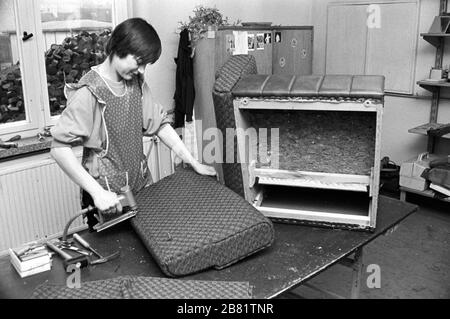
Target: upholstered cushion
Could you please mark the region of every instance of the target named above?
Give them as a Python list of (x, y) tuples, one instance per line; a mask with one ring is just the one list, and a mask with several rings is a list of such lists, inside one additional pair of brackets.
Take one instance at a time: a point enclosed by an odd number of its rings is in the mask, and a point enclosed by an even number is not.
[(252, 298), (251, 287), (248, 282), (230, 282), (212, 281), (186, 280), (152, 277), (126, 276), (119, 277), (102, 280), (83, 282), (79, 289), (69, 288), (65, 285), (57, 285), (46, 283), (37, 287), (33, 292), (32, 299), (243, 299)]
[(323, 80), (323, 76), (297, 76), (292, 87), (290, 91), (290, 96), (306, 96), (304, 97), (313, 96), (317, 96), (321, 85)]
[[(235, 122), (233, 106), (233, 97), (231, 91), (235, 85), (240, 79), (243, 76), (257, 73), (256, 61), (254, 56), (250, 55), (232, 55), (218, 71), (212, 94), (217, 127), (221, 132), (225, 133), (227, 129), (236, 127)], [(226, 150), (233, 150), (233, 163), (227, 163), (226, 152), (223, 152), (222, 165), (223, 177), (225, 185), (237, 193), (244, 197), (244, 193), (241, 170), (241, 166), (237, 158), (237, 139), (235, 135), (234, 139), (226, 139)]]
[(216, 74), (216, 80), (214, 84), (213, 91), (220, 93), (229, 93), (241, 77), (242, 75), (249, 74), (257, 74), (256, 61), (254, 57), (250, 55), (235, 55), (230, 57), (224, 65), (220, 67)]
[(301, 76), (287, 75), (248, 75), (242, 77), (232, 90), (233, 95), (237, 97), (281, 96), (292, 97), (321, 97), (382, 98), (384, 95), (384, 77), (373, 75), (326, 75), (322, 76), (318, 75)]
[(363, 76), (359, 75), (355, 75), (353, 78), (351, 90), (350, 92), (350, 96), (355, 97), (377, 98), (381, 98), (384, 94), (384, 78), (380, 76), (372, 75), (374, 76), (368, 75)]
[(139, 192), (135, 197), (140, 211), (131, 222), (133, 227), (164, 273), (170, 276), (182, 276), (212, 267), (220, 269), (238, 261), (272, 244), (274, 237), (273, 225), (267, 218), (243, 198), (220, 183), (214, 178), (200, 175), (189, 169), (180, 169), (173, 174)]
[[(232, 91), (233, 95), (238, 96), (243, 95), (241, 96), (246, 96), (251, 97), (264, 95), (263, 89), (266, 83), (271, 76), (269, 75), (251, 74), (242, 77), (235, 86)], [(279, 87), (280, 93), (284, 92), (288, 89), (285, 87)], [(287, 81), (283, 82), (286, 83)]]

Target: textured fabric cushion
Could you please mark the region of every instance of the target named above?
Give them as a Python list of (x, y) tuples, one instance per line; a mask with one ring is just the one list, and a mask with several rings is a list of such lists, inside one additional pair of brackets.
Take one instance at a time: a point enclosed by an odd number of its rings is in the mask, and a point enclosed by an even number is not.
[(384, 95), (384, 77), (373, 75), (326, 75), (322, 76), (318, 75), (297, 76), (291, 75), (247, 75), (242, 77), (232, 90), (233, 95), (237, 97), (281, 96), (288, 97), (323, 97), (382, 98)]
[(110, 279), (86, 282), (81, 283), (81, 287), (76, 289), (60, 285), (45, 284), (41, 285), (35, 289), (32, 295), (32, 299), (246, 299), (252, 296), (251, 288), (248, 282), (234, 282), (202, 281), (171, 279), (167, 278), (147, 277), (124, 276)]
[(212, 267), (223, 268), (272, 244), (274, 237), (273, 225), (268, 219), (241, 197), (211, 177), (199, 175), (190, 169), (184, 169), (180, 168), (173, 174), (139, 192), (136, 196), (139, 211), (137, 215), (131, 222), (133, 227), (164, 273), (170, 276), (181, 276), (200, 271)]
[[(240, 78), (245, 75), (257, 73), (256, 62), (255, 58), (250, 55), (234, 55), (229, 58), (225, 64), (221, 67), (217, 73), (217, 77), (213, 89), (213, 102), (217, 127), (225, 135), (227, 128), (236, 128), (233, 107), (233, 98), (231, 91)], [(234, 139), (226, 139), (227, 149), (229, 150), (233, 149), (233, 163), (227, 163), (225, 153), (223, 153), (222, 164), (223, 176), (225, 185), (243, 197), (244, 197), (243, 181), (242, 180), (241, 167), (237, 159), (237, 139), (235, 135)]]
[(217, 71), (216, 78), (213, 89), (216, 92), (226, 93), (231, 91), (236, 83), (238, 82), (242, 75), (249, 74), (257, 74), (256, 61), (254, 57), (250, 55), (235, 55), (230, 57), (222, 67)]

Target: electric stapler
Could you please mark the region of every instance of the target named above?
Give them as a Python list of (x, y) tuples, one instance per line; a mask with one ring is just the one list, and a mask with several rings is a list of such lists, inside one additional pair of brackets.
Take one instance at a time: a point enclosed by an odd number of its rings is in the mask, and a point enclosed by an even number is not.
[(123, 209), (122, 213), (117, 217), (115, 213), (112, 218), (105, 218), (101, 212), (98, 212), (97, 218), (99, 222), (93, 228), (98, 232), (108, 228), (133, 217), (136, 216), (137, 210), (137, 205), (133, 195), (129, 186), (126, 186), (121, 189), (121, 193), (118, 197), (120, 202)]
[[(98, 232), (102, 231), (128, 219), (132, 218), (136, 216), (137, 210), (137, 204), (131, 190), (128, 185), (122, 188), (121, 192), (118, 196), (120, 202), (122, 207), (122, 213), (114, 214), (102, 214), (99, 210), (95, 216), (99, 222), (92, 228)], [(82, 210), (69, 220), (64, 229), (62, 238), (63, 242), (67, 240), (67, 234), (70, 226), (75, 219), (95, 209), (95, 207), (89, 206)]]

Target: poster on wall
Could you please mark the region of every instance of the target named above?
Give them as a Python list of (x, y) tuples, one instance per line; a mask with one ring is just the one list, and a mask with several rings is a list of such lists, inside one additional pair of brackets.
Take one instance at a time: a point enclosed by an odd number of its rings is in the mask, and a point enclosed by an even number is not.
[(264, 33), (258, 33), (256, 36), (256, 49), (259, 50), (264, 50)]
[(251, 51), (255, 50), (255, 35), (253, 34), (248, 34), (248, 50)]
[(276, 43), (280, 43), (282, 41), (281, 32), (275, 32), (275, 41)]
[(245, 31), (233, 31), (234, 44), (234, 48), (233, 55), (244, 54), (248, 54), (248, 33)]

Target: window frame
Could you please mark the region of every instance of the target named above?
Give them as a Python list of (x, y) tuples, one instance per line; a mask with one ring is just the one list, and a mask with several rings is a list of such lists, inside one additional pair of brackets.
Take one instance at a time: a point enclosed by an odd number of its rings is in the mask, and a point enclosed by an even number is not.
[[(23, 97), (26, 113), (26, 120), (22, 121), (0, 124), (0, 139), (7, 139), (19, 133), (24, 138), (36, 136), (37, 133), (43, 132), (45, 127), (49, 127), (54, 126), (61, 115), (51, 116), (47, 84), (47, 78), (44, 55), (45, 50), (44, 43), (44, 33), (42, 27), (40, 11), (40, 0), (13, 0), (18, 52), (21, 73), (23, 93)], [(131, 16), (132, 10), (132, 4), (131, 0), (112, 0), (112, 27), (114, 28), (117, 24)], [(33, 37), (26, 41), (22, 41), (21, 36), (25, 31), (29, 33), (33, 33)]]

